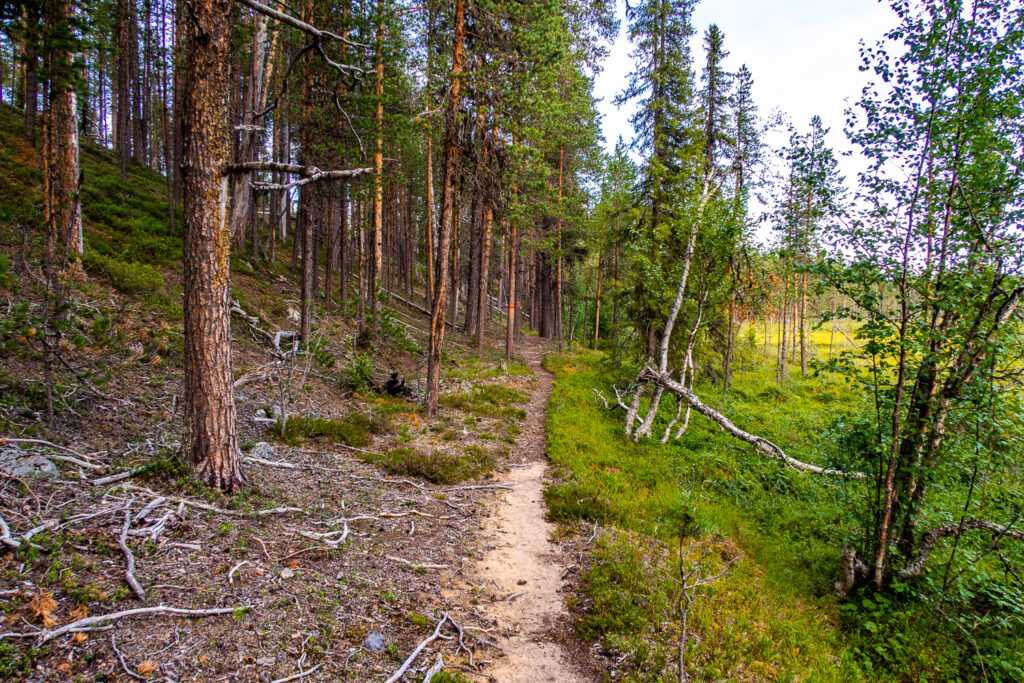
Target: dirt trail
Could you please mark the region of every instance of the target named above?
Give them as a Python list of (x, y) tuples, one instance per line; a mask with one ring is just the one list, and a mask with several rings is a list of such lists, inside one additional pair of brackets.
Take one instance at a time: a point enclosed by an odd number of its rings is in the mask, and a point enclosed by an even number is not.
[(496, 586), (499, 599), (483, 609), (513, 633), (500, 644), (507, 650), (505, 656), (497, 659), (487, 673), (501, 683), (582, 682), (589, 680), (567, 649), (555, 639), (556, 626), (565, 624), (569, 617), (561, 592), (563, 567), (550, 540), (554, 526), (545, 520), (546, 511), (543, 499), (543, 480), (547, 472), (545, 421), (547, 403), (552, 387), (552, 376), (540, 366), (544, 351), (537, 341), (523, 350), (525, 359), (537, 377), (527, 410), (528, 416), (511, 455), (512, 469), (501, 481), (516, 486), (505, 494), (495, 513), (485, 522), (484, 531), (492, 543), (475, 569), (475, 577), (480, 585)]

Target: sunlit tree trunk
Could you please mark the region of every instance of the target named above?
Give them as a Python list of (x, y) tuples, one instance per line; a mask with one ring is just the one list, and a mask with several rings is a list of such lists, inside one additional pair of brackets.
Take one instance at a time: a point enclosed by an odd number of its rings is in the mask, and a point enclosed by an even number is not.
[(375, 70), (376, 74), (374, 91), (376, 100), (375, 115), (375, 144), (373, 157), (374, 161), (373, 214), (373, 249), (372, 276), (369, 286), (370, 307), (372, 314), (377, 312), (382, 271), (383, 227), (383, 114), (384, 68), (383, 50), (384, 44), (384, 18), (382, 14), (378, 19), (376, 38), (377, 42)]
[(227, 219), (227, 183), (223, 170), (228, 161), (229, 117), (227, 94), (231, 52), (231, 0), (193, 0), (188, 11), (180, 13), (178, 32), (184, 42), (182, 103), (184, 244), (184, 419), (183, 456), (195, 469), (196, 477), (213, 487), (232, 491), (242, 486), (243, 480), (239, 465), (239, 450), (231, 372), (230, 296), (229, 275), (230, 229)]
[(465, 0), (455, 0), (453, 23), (454, 32), (451, 69), (446, 112), (444, 143), (443, 191), (440, 233), (438, 243), (438, 259), (437, 280), (434, 293), (428, 354), (427, 379), (427, 409), (430, 416), (437, 414), (441, 358), (445, 327), (445, 310), (448, 282), (448, 260), (453, 228), (457, 218), (455, 214), (456, 204), (455, 200), (458, 146), (458, 124), (457, 120), (464, 55)]
[[(310, 341), (314, 274), (313, 247), (312, 186), (308, 184), (300, 188), (297, 212), (297, 230), (295, 239), (301, 264), (301, 300), (300, 323), (300, 341), (305, 347)], [(311, 121), (313, 110), (313, 78), (311, 56), (307, 53), (303, 59), (302, 122)], [(300, 131), (301, 164), (312, 164), (313, 143), (312, 134), (308, 125), (302, 125)], [(306, 0), (303, 10), (302, 19), (307, 22), (312, 18), (312, 0)]]
[(487, 320), (489, 285), (490, 258), (493, 221), (493, 210), (488, 201), (485, 206), (482, 226), (479, 285), (479, 296), (477, 306), (477, 317), (476, 328), (478, 355), (482, 360), (485, 352), (485, 337)]
[(555, 269), (553, 310), (554, 320), (554, 333), (557, 339), (560, 350), (564, 350), (564, 340), (562, 314), (563, 292), (563, 278), (562, 269), (563, 265), (562, 248), (562, 223), (561, 208), (563, 190), (564, 170), (564, 147), (559, 147), (558, 176), (558, 198), (559, 214), (557, 222), (556, 248), (557, 254)]
[(593, 343), (593, 348), (597, 349), (600, 334), (600, 316), (602, 285), (602, 252), (599, 248), (598, 254), (597, 277), (595, 299), (595, 317)]

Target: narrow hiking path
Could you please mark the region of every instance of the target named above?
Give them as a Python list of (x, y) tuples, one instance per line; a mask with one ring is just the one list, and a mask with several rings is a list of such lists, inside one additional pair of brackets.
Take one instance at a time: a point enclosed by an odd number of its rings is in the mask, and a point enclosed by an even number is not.
[(501, 643), (506, 655), (495, 660), (487, 673), (500, 683), (579, 682), (591, 680), (581, 663), (558, 638), (558, 633), (564, 632), (569, 616), (561, 591), (565, 567), (551, 538), (555, 526), (547, 521), (543, 495), (544, 479), (548, 470), (545, 424), (548, 399), (552, 390), (553, 376), (541, 367), (544, 351), (539, 340), (529, 340), (522, 355), (537, 377), (527, 408), (527, 417), (511, 454), (509, 471), (500, 481), (514, 486), (499, 502), (495, 513), (484, 522), (484, 533), (489, 542), (473, 573), (476, 583), (497, 588), (496, 600), (482, 609), (501, 624), (507, 634)]

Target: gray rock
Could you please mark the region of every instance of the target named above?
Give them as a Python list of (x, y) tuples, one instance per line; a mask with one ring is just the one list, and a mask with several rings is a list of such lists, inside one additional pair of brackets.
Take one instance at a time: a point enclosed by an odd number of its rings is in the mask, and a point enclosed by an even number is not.
[(258, 442), (252, 446), (250, 453), (251, 456), (267, 460), (274, 459), (276, 455), (275, 447), (271, 444), (266, 442)]
[(267, 418), (268, 416), (266, 409), (260, 408), (256, 413), (256, 417), (261, 418)]
[(383, 652), (386, 648), (386, 643), (384, 638), (380, 633), (373, 631), (367, 636), (362, 645), (363, 648), (374, 652)]
[(271, 407), (269, 417), (270, 417), (276, 420), (280, 420), (282, 416), (282, 412), (280, 406), (275, 405)]
[(54, 477), (59, 476), (59, 470), (52, 461), (42, 456), (32, 454), (17, 448), (0, 449), (0, 470), (13, 477), (23, 478)]

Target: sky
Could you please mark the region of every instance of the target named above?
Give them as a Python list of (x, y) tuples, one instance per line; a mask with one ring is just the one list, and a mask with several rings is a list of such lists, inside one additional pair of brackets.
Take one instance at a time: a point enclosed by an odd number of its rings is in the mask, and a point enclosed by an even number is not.
[[(695, 66), (698, 71), (703, 59), (703, 33), (711, 23), (717, 23), (724, 33), (727, 51), (726, 68), (734, 72), (744, 63), (751, 70), (754, 80), (754, 100), (763, 118), (780, 109), (800, 130), (806, 130), (812, 116), (820, 114), (826, 127), (832, 128), (827, 142), (837, 153), (852, 149), (843, 133), (845, 107), (857, 100), (869, 74), (859, 72), (861, 39), (872, 45), (897, 21), (888, 3), (874, 0), (705, 0), (696, 8), (692, 21), (696, 33), (691, 44)], [(632, 67), (631, 46), (626, 37), (624, 3), (619, 1), (617, 9), (623, 27), (595, 83), (595, 94), (602, 99), (599, 105), (607, 149), (612, 150), (620, 134), (628, 143), (632, 134), (629, 107), (616, 108), (612, 100), (624, 87)], [(858, 168), (856, 157), (840, 157), (840, 170), (852, 181)], [(783, 143), (788, 135), (781, 134), (767, 141), (772, 144)]]

